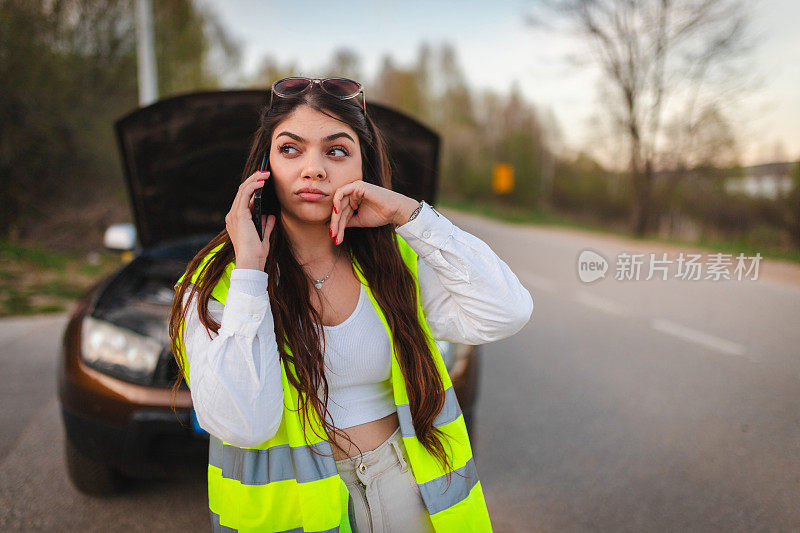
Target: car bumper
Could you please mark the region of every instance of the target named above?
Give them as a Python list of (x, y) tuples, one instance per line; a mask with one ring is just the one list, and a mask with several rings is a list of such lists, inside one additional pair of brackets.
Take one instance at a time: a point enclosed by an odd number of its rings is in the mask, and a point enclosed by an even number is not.
[(123, 426), (111, 424), (72, 410), (62, 407), (62, 417), (68, 439), (83, 454), (113, 467), (129, 475), (150, 477), (168, 474), (193, 464), (202, 466), (208, 459), (208, 434), (197, 434), (192, 428), (188, 412), (181, 413), (181, 421), (172, 412), (143, 410), (134, 412)]

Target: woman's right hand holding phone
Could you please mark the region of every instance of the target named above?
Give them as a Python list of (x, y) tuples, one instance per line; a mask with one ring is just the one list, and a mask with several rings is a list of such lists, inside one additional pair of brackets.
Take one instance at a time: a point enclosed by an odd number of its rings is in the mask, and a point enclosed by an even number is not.
[(225, 218), (226, 228), (234, 246), (236, 261), (236, 268), (242, 268), (264, 270), (269, 251), (269, 238), (275, 223), (275, 215), (262, 216), (263, 240), (260, 239), (252, 218), (253, 193), (264, 184), (266, 179), (270, 177), (269, 171), (258, 171), (241, 183), (230, 210)]

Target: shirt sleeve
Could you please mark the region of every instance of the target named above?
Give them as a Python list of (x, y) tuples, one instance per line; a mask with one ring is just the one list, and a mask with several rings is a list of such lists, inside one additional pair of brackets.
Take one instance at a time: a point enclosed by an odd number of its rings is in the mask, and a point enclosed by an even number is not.
[[(192, 300), (188, 309), (184, 331), (184, 342), (189, 370), (190, 391), (199, 426), (226, 442), (241, 447), (257, 446), (272, 437), (279, 428), (283, 413), (283, 393), (280, 361), (272, 314), (266, 289), (267, 273), (255, 270), (234, 268), (231, 273), (231, 285), (224, 305), (212, 297), (209, 301), (209, 313), (221, 324), (217, 334), (207, 330), (199, 320), (196, 295)], [(182, 303), (187, 304), (188, 290)]]
[(530, 319), (533, 311), (533, 297), (504, 261), (481, 239), (459, 228), (425, 202), (416, 219), (394, 228), (418, 254), (418, 274), (422, 307), (434, 338), (471, 345), (483, 344), (506, 338), (520, 331)]

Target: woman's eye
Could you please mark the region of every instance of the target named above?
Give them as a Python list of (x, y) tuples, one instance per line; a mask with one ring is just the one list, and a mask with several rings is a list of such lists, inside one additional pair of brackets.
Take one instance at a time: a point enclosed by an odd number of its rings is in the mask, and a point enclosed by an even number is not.
[(286, 144), (288, 145), (283, 145), (279, 148), (279, 152), (282, 153), (287, 153), (283, 151), (285, 150), (283, 149), (289, 148), (294, 149), (294, 147), (290, 145)]
[(343, 154), (343, 155), (339, 157), (344, 157), (350, 154), (349, 153), (344, 147), (336, 146), (338, 147), (333, 147), (332, 146), (331, 151), (337, 150), (344, 153)]

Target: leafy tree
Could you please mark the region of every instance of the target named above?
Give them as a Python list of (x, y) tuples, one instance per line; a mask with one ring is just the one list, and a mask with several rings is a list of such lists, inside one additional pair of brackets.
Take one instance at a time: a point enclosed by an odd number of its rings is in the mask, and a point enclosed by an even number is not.
[[(107, 223), (129, 218), (123, 193), (119, 157), (112, 122), (138, 106), (135, 31), (132, 3), (120, 0), (0, 0), (0, 119), (0, 238), (31, 239), (58, 246), (83, 247), (89, 235), (97, 239)], [(154, 24), (161, 95), (218, 86), (219, 82), (212, 59), (223, 57), (225, 65), (236, 66), (239, 51), (210, 14), (196, 9), (190, 0), (154, 1)]]

